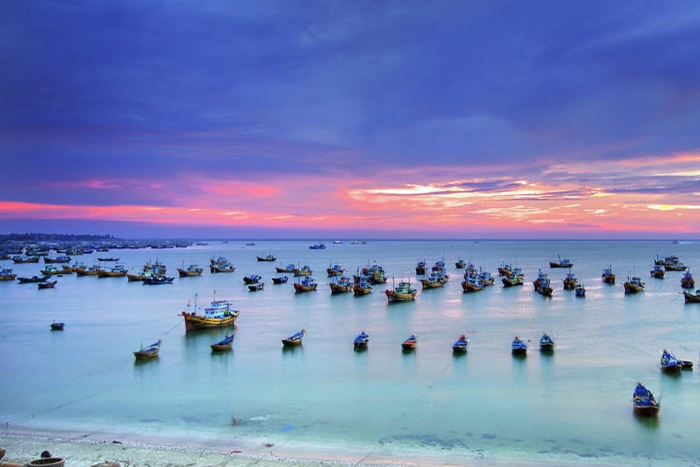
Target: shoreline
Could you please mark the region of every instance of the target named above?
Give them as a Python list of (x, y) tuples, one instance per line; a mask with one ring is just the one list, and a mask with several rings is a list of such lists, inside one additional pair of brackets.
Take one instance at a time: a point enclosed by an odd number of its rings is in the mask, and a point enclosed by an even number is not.
[(127, 436), (105, 432), (81, 433), (9, 428), (0, 428), (0, 448), (6, 449), (5, 457), (0, 462), (11, 462), (23, 465), (39, 457), (44, 450), (49, 451), (53, 457), (64, 458), (67, 467), (89, 467), (104, 462), (117, 462), (123, 467), (219, 467), (224, 466), (241, 467), (254, 465), (258, 467), (288, 467), (304, 466), (327, 467), (413, 467), (417, 466), (444, 467), (581, 467), (585, 466), (608, 467), (619, 464), (582, 459), (578, 461), (555, 459), (496, 459), (468, 457), (456, 452), (429, 453), (381, 451), (380, 449), (363, 452), (342, 447), (297, 445), (293, 446), (276, 445), (258, 440), (235, 438), (224, 443), (218, 438), (213, 442), (203, 438), (190, 437), (183, 439), (160, 437), (150, 437), (143, 442)]

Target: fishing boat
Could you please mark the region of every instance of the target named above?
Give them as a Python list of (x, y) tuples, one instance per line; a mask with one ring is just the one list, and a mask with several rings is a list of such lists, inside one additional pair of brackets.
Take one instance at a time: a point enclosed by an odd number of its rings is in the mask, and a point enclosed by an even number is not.
[(283, 346), (288, 347), (299, 346), (301, 345), (306, 332), (303, 328), (302, 330), (282, 340)]
[(13, 274), (13, 270), (9, 268), (1, 268), (0, 271), (0, 281), (14, 281), (17, 276), (17, 274)]
[(693, 289), (695, 286), (695, 281), (692, 275), (688, 270), (681, 279), (681, 287), (685, 289)]
[(53, 331), (64, 330), (65, 324), (66, 323), (53, 321), (50, 326), (50, 329)]
[(179, 277), (192, 277), (201, 276), (203, 272), (203, 268), (196, 264), (191, 264), (186, 268), (184, 268), (184, 262), (183, 267), (177, 269), (178, 271)]
[(684, 296), (685, 300), (685, 303), (700, 303), (700, 288), (693, 293), (687, 291), (683, 291)]
[(328, 278), (329, 277), (337, 277), (342, 276), (345, 271), (345, 270), (342, 266), (335, 264), (337, 265), (331, 265), (326, 269)]
[(468, 344), (469, 340), (466, 338), (465, 334), (461, 334), (457, 340), (454, 343), (452, 347), (453, 351), (453, 353), (463, 353), (467, 351)]
[(574, 264), (568, 259), (566, 258), (562, 259), (558, 254), (558, 261), (550, 261), (550, 268), (569, 268), (573, 266)]
[(17, 279), (19, 283), (23, 284), (26, 283), (36, 283), (45, 282), (48, 278), (48, 276), (43, 276), (45, 275), (39, 276), (35, 275), (31, 277), (20, 277)]
[(229, 260), (223, 257), (220, 257), (215, 260), (214, 259), (210, 260), (210, 273), (231, 273), (235, 271), (235, 267), (231, 263)]
[(283, 284), (288, 282), (288, 276), (281, 276), (279, 277), (273, 277), (272, 280), (273, 284)]
[(427, 264), (425, 260), (419, 260), (416, 265), (415, 269), (416, 271), (416, 275), (422, 275), (426, 274), (426, 272)]
[(586, 289), (583, 283), (580, 283), (576, 286), (575, 291), (575, 296), (580, 298), (584, 298), (586, 293)]
[(432, 271), (430, 275), (426, 278), (420, 280), (424, 289), (435, 288), (439, 288), (444, 286), (447, 281), (447, 279), (437, 271)]
[(295, 291), (300, 293), (302, 292), (315, 291), (318, 285), (314, 278), (309, 276), (306, 276), (293, 284)]
[(353, 288), (353, 292), (355, 296), (367, 295), (372, 292), (372, 287), (370, 283), (366, 279), (362, 279), (354, 283)]
[(37, 285), (39, 289), (43, 289), (54, 288), (57, 283), (56, 279), (55, 281), (51, 281), (39, 282)]
[(143, 347), (138, 350), (133, 352), (136, 359), (150, 359), (155, 357), (158, 355), (162, 341), (160, 338), (157, 342), (145, 347)]
[(500, 266), (498, 268), (498, 274), (501, 276), (508, 276), (512, 273), (513, 267), (512, 265), (508, 263), (502, 262)]
[(77, 269), (76, 274), (78, 277), (89, 276), (97, 276), (100, 270), (101, 271), (105, 269), (102, 266), (98, 265), (92, 265), (86, 269), (78, 270)]
[(512, 342), (511, 346), (513, 355), (522, 355), (526, 354), (527, 348), (527, 344), (516, 336)]
[(39, 256), (31, 255), (33, 256), (24, 256), (16, 255), (18, 256), (14, 256), (10, 259), (12, 259), (13, 263), (18, 264), (34, 263), (38, 263), (39, 261)]
[(385, 292), (389, 302), (393, 302), (410, 301), (414, 300), (418, 290), (412, 288), (410, 282), (404, 281), (400, 281), (399, 284), (392, 289), (386, 289)]
[(493, 285), (495, 280), (492, 276), (491, 272), (487, 271), (483, 271), (480, 267), (478, 275), (480, 280), (483, 284), (485, 286), (489, 286)]
[(311, 245), (310, 244), (309, 249), (316, 250), (322, 249), (326, 249), (326, 248), (325, 244), (321, 243), (319, 243), (317, 244)]
[(103, 262), (115, 262), (119, 261), (120, 258), (108, 257), (98, 257), (97, 260)]
[(563, 280), (563, 284), (564, 290), (575, 290), (576, 286), (578, 285), (578, 281), (576, 278), (574, 273), (570, 272), (569, 272)]
[(87, 265), (86, 264), (82, 262), (76, 261), (69, 268), (73, 271), (71, 272), (76, 272), (81, 271), (87, 269)]
[(521, 286), (525, 283), (523, 282), (524, 276), (519, 268), (513, 268), (508, 276), (502, 278), (502, 282), (505, 288), (506, 287)]
[(276, 267), (276, 272), (279, 273), (293, 273), (296, 268), (297, 267), (293, 264), (289, 264), (286, 266), (280, 267)]
[(174, 277), (170, 277), (161, 275), (155, 275), (142, 280), (143, 285), (157, 285), (172, 284), (174, 280)]
[(483, 290), (484, 284), (479, 276), (468, 275), (461, 283), (462, 288), (464, 293), (468, 293), (475, 292)]
[(65, 265), (60, 269), (52, 264), (48, 264), (44, 269), (40, 271), (43, 275), (48, 276), (57, 275), (72, 274), (73, 270), (70, 266)]
[(67, 255), (63, 254), (60, 254), (53, 258), (49, 256), (43, 256), (43, 260), (45, 264), (65, 264), (70, 262), (71, 261), (71, 257)]
[[(213, 300), (210, 307), (205, 308), (203, 315), (198, 314), (197, 299), (197, 295), (195, 295), (194, 308), (192, 312), (187, 311), (183, 311), (182, 315), (185, 321), (186, 331), (201, 329), (223, 327), (233, 325), (240, 313), (240, 311), (232, 309), (232, 301), (222, 300)], [(190, 304), (188, 300), (187, 308), (190, 309)]]
[(361, 277), (367, 277), (371, 284), (381, 284), (386, 283), (386, 276), (383, 267), (377, 264), (374, 264), (370, 266), (369, 265), (362, 269)]
[(248, 285), (248, 288), (250, 292), (254, 292), (263, 290), (265, 285), (263, 282), (259, 282), (257, 283), (256, 283)]
[(467, 265), (466, 261), (463, 259), (459, 258), (455, 263), (455, 268), (458, 269), (465, 269)]
[(269, 254), (265, 256), (256, 256), (258, 262), (271, 262), (276, 261), (277, 258), (271, 254)]
[(128, 271), (122, 264), (116, 263), (113, 267), (108, 270), (106, 269), (98, 269), (97, 274), (98, 278), (125, 277), (127, 275)]
[(616, 275), (613, 272), (612, 267), (611, 265), (603, 269), (602, 275), (602, 279), (604, 283), (609, 284), (615, 284)]
[(663, 372), (670, 373), (679, 373), (683, 366), (683, 362), (665, 349), (663, 349), (662, 355), (660, 361), (661, 368)]
[(677, 256), (673, 255), (668, 255), (662, 258), (658, 254), (654, 261), (655, 265), (662, 266), (666, 268), (667, 270), (680, 271), (687, 269), (687, 266), (681, 262), (681, 261)]
[(354, 350), (365, 350), (368, 348), (369, 336), (370, 335), (366, 334), (363, 330), (354, 340), (353, 345)]
[(414, 350), (416, 346), (417, 343), (415, 334), (412, 334), (411, 336), (404, 341), (403, 341), (402, 345), (402, 349), (405, 350)]
[(535, 287), (535, 291), (540, 294), (546, 297), (551, 297), (553, 293), (553, 289), (551, 286), (551, 282), (549, 278), (544, 275), (545, 277), (540, 278), (536, 286)]
[(660, 403), (657, 403), (652, 393), (640, 382), (638, 382), (633, 393), (633, 414), (641, 416), (656, 416), (660, 409)]
[(353, 281), (349, 277), (345, 276), (341, 276), (329, 284), (331, 290), (331, 294), (341, 294), (353, 291)]
[(293, 271), (292, 271), (295, 277), (311, 276), (313, 274), (313, 270), (311, 269), (309, 265), (305, 265), (300, 268), (294, 268)]
[(640, 292), (644, 290), (645, 285), (639, 277), (635, 276), (629, 277), (628, 275), (628, 279), (623, 285), (625, 290), (625, 294), (631, 294)]
[(246, 285), (251, 284), (255, 284), (261, 281), (262, 277), (258, 275), (253, 274), (248, 276), (243, 277), (243, 281)]
[(554, 350), (554, 346), (555, 344), (552, 338), (546, 333), (544, 333), (541, 337), (539, 342), (540, 348), (541, 351), (546, 352), (550, 352)]
[(231, 350), (234, 339), (234, 334), (225, 336), (225, 338), (215, 343), (210, 345), (212, 351), (220, 351)]
[(656, 265), (655, 264), (650, 272), (652, 278), (654, 278), (663, 279), (665, 275), (665, 270), (663, 266)]

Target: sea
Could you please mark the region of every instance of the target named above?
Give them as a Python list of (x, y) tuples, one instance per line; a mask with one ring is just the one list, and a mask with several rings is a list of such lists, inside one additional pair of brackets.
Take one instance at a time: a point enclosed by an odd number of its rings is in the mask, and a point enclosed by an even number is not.
[[(105, 439), (182, 440), (234, 450), (239, 446), (263, 446), (271, 452), (280, 447), (448, 460), (464, 465), (506, 464), (518, 461), (569, 465), (700, 466), (697, 436), (700, 431), (700, 304), (685, 304), (680, 282), (683, 273), (669, 271), (662, 280), (650, 277), (655, 258), (676, 255), (694, 271), (700, 267), (700, 241), (516, 241), (494, 240), (435, 241), (361, 240), (324, 241), (326, 249), (310, 249), (318, 240), (263, 241), (256, 239), (196, 242), (186, 248), (117, 250), (73, 257), (91, 266), (99, 256), (113, 256), (135, 273), (148, 261), (165, 263), (173, 284), (150, 286), (120, 278), (61, 276), (55, 288), (41, 290), (34, 284), (0, 281), (0, 424), (3, 430), (85, 433)], [(326, 267), (340, 264), (349, 276), (374, 263), (384, 269), (388, 281), (365, 296), (331, 295)], [(240, 314), (233, 328), (186, 332), (181, 312), (196, 305), (201, 309), (214, 300), (231, 300)], [(274, 286), (275, 266), (310, 265), (319, 284), (315, 292), (295, 293), (292, 282)], [(462, 270), (454, 265), (460, 258), (493, 273), (497, 283), (477, 293), (462, 293)], [(445, 261), (451, 280), (442, 288), (424, 290), (414, 268), (419, 261)], [(633, 416), (631, 397), (637, 381), (645, 384), (661, 403), (656, 419)], [(548, 262), (567, 257), (573, 264), (571, 270), (587, 289), (584, 299), (562, 288), (567, 269), (551, 269)], [(414, 302), (389, 303), (384, 291), (404, 279), (419, 290)], [(664, 348), (696, 367), (673, 376), (660, 371), (660, 356)], [(496, 271), (503, 262), (521, 268), (525, 276), (522, 287), (504, 288)], [(550, 299), (536, 293), (532, 283), (540, 268), (549, 275), (555, 291)], [(132, 352), (159, 339), (163, 342), (157, 359), (136, 362)], [(16, 264), (4, 260), (1, 264), (21, 276), (37, 275), (44, 264)], [(210, 258), (227, 257), (236, 268), (234, 273), (209, 273)], [(643, 293), (625, 295), (622, 283), (635, 274), (647, 284)], [(209, 346), (233, 331), (236, 335), (231, 352), (213, 352)], [(196, 263), (206, 269), (201, 277), (178, 278), (176, 268)], [(250, 293), (242, 278), (253, 273), (262, 276), (265, 290)], [(516, 335), (531, 346), (523, 359), (511, 355), (511, 342)], [(305, 328), (303, 346), (285, 349), (280, 340)], [(537, 343), (544, 332), (557, 342), (553, 354), (540, 354)], [(363, 330), (371, 336), (365, 352), (353, 351), (353, 338)], [(467, 354), (454, 355), (451, 346), (462, 333), (470, 339)], [(602, 283), (602, 270), (610, 265), (617, 276), (615, 286)], [(400, 344), (415, 333), (418, 348), (406, 354)], [(50, 331), (53, 320), (66, 323), (64, 331)], [(256, 260), (270, 253), (278, 259), (274, 263)]]

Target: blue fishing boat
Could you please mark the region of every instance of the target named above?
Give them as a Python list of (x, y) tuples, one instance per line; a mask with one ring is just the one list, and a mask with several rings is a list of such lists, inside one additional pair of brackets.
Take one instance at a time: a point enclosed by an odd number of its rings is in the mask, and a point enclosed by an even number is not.
[(281, 276), (279, 277), (274, 277), (272, 278), (273, 284), (283, 284), (288, 282), (288, 276)]
[(652, 393), (640, 382), (638, 382), (633, 393), (633, 413), (640, 416), (656, 416), (660, 409), (660, 403), (657, 403)]
[(52, 331), (64, 330), (65, 324), (66, 323), (61, 322), (57, 322), (55, 321), (51, 323), (50, 327)]
[(691, 273), (692, 272), (686, 271), (681, 279), (681, 287), (685, 289), (693, 289), (695, 286), (695, 281)]
[(469, 341), (463, 333), (455, 342), (452, 347), (454, 353), (463, 353), (467, 351), (468, 343)]
[(527, 348), (527, 344), (516, 336), (512, 342), (511, 346), (512, 348), (512, 354), (517, 355), (522, 355), (526, 354)]
[(548, 334), (544, 333), (541, 337), (539, 343), (540, 341), (540, 350), (544, 352), (550, 352), (554, 350), (554, 346), (555, 344), (553, 340)]
[(285, 339), (282, 339), (283, 346), (288, 347), (301, 345), (306, 332), (304, 328), (302, 330), (290, 336)]
[(134, 352), (134, 356), (138, 359), (148, 359), (156, 357), (158, 355), (162, 341), (158, 340), (157, 342), (145, 347), (143, 347), (137, 351)]
[(231, 350), (234, 339), (234, 334), (225, 336), (225, 338), (211, 345), (211, 349), (214, 351), (220, 351)]
[(661, 368), (663, 372), (670, 373), (678, 373), (682, 368), (683, 362), (665, 349), (664, 349), (660, 360)]
[(326, 249), (326, 248), (325, 244), (321, 243), (317, 243), (319, 244), (310, 245), (309, 248), (310, 249), (316, 250), (319, 249)]
[(153, 285), (172, 284), (175, 277), (169, 277), (160, 275), (162, 276), (151, 276), (144, 279), (142, 281), (144, 285)]
[(364, 350), (368, 348), (369, 335), (367, 334), (363, 331), (354, 339), (354, 350)]
[(614, 273), (613, 272), (612, 266), (611, 265), (605, 268), (604, 268), (601, 276), (604, 283), (613, 285), (615, 282), (616, 277)]
[(403, 341), (402, 345), (402, 349), (405, 350), (411, 350), (415, 349), (417, 343), (415, 334), (412, 334), (411, 336), (404, 341)]

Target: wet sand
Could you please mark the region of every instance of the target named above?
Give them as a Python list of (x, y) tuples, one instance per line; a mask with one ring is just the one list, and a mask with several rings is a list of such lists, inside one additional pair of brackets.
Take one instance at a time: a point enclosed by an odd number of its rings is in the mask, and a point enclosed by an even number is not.
[(118, 439), (104, 434), (56, 434), (0, 429), (0, 447), (7, 451), (0, 463), (9, 462), (23, 465), (40, 457), (42, 451), (49, 451), (53, 457), (64, 458), (66, 467), (89, 467), (104, 462), (117, 462), (123, 467), (242, 467), (246, 466), (267, 467), (290, 467), (303, 466), (326, 467), (401, 467), (405, 466), (456, 467), (558, 467), (607, 466), (608, 464), (580, 462), (572, 463), (552, 459), (548, 461), (521, 459), (505, 461), (496, 461), (486, 458), (463, 458), (450, 453), (430, 457), (422, 454), (395, 453), (375, 451), (362, 453), (348, 451), (338, 448), (331, 452), (327, 449), (312, 450), (307, 446), (282, 447), (256, 441), (232, 440), (230, 446), (208, 446), (203, 440), (173, 441), (158, 440), (151, 443), (143, 443), (122, 437)]

